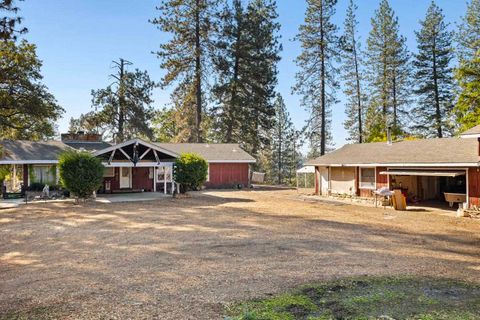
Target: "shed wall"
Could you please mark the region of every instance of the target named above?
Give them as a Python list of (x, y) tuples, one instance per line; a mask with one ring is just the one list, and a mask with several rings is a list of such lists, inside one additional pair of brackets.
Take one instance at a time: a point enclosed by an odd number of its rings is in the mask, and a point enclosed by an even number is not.
[(209, 163), (209, 181), (204, 184), (208, 188), (218, 188), (231, 187), (240, 184), (244, 186), (249, 186), (249, 163)]

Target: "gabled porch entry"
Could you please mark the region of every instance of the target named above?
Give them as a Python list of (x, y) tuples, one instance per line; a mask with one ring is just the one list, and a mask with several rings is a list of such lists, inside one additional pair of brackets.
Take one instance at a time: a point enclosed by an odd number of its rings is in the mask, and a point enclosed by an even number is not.
[(156, 145), (140, 139), (133, 139), (95, 152), (94, 155), (102, 160), (103, 164), (106, 168), (104, 176), (104, 183), (101, 191), (105, 193), (128, 192), (159, 191), (166, 193), (173, 192), (177, 186), (173, 179), (173, 164), (178, 155), (168, 150), (166, 150)]

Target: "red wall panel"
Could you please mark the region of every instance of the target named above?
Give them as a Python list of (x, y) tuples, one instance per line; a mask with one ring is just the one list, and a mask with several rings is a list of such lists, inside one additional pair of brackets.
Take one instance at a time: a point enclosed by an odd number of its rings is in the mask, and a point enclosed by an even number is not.
[(475, 205), (476, 206), (480, 206), (480, 173), (477, 168), (470, 168), (469, 171), (469, 179), (468, 183), (469, 193), (469, 205), (471, 206)]
[(238, 184), (242, 184), (244, 186), (248, 186), (249, 178), (249, 165), (246, 163), (210, 163), (209, 166), (210, 180), (204, 184), (208, 188), (230, 187)]
[(140, 190), (143, 189), (146, 191), (153, 191), (153, 177), (151, 180), (149, 177), (149, 172), (150, 168), (146, 167), (136, 167), (132, 168), (132, 189), (136, 190)]
[(388, 175), (383, 175), (379, 173), (383, 171), (387, 171), (387, 167), (377, 167), (376, 170), (376, 188), (377, 190), (383, 187), (388, 187)]

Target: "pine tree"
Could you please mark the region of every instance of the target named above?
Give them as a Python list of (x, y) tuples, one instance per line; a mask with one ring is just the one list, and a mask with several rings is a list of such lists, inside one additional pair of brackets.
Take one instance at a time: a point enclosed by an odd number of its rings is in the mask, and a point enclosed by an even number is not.
[(458, 57), (460, 64), (456, 71), (455, 76), (460, 88), (460, 93), (456, 104), (454, 108), (454, 112), (460, 131), (468, 129), (480, 123), (480, 29), (480, 0), (472, 0), (468, 6), (467, 12), (460, 25), (457, 34), (457, 50), (459, 54)]
[(427, 137), (435, 136), (440, 138), (449, 134), (451, 127), (449, 123), (449, 116), (453, 107), (453, 76), (450, 64), (453, 57), (452, 39), (453, 33), (447, 30), (448, 26), (444, 21), (444, 16), (442, 10), (432, 1), (425, 18), (421, 23), (421, 30), (416, 33), (418, 48), (418, 52), (415, 56), (414, 60), (416, 89), (415, 92), (419, 98), (419, 105), (412, 110), (413, 119), (415, 123), (413, 127), (416, 132), (422, 136)]
[(294, 128), (282, 96), (277, 94), (274, 105), (275, 105), (275, 125), (272, 131), (272, 169), (271, 167), (272, 178), (278, 184), (283, 184), (286, 179), (291, 180), (291, 175), (292, 173), (291, 168), (295, 156), (296, 158), (295, 141), (296, 137)]
[(21, 28), (22, 18), (17, 16), (19, 8), (15, 6), (13, 0), (0, 0), (0, 14), (5, 15), (0, 17), (0, 138), (40, 140), (52, 138), (56, 132), (56, 123), (64, 111), (62, 107), (58, 105), (54, 97), (42, 82), (41, 68), (43, 64), (36, 54), (36, 46), (25, 40), (17, 41), (18, 36), (27, 32), (27, 28)]
[(214, 64), (218, 78), (213, 88), (213, 93), (216, 104), (212, 111), (215, 116), (216, 129), (216, 133), (218, 140), (226, 143), (230, 143), (241, 139), (241, 119), (248, 94), (247, 87), (243, 84), (247, 65), (249, 60), (248, 33), (247, 27), (248, 25), (247, 17), (242, 4), (240, 0), (233, 0), (232, 6), (227, 1), (223, 9), (219, 14), (220, 28), (215, 47)]
[(7, 16), (0, 17), (0, 41), (10, 41), (8, 40), (16, 41), (18, 35), (24, 34), (29, 30), (24, 27), (19, 27), (23, 20), (23, 18), (17, 15), (19, 8), (14, 5), (15, 0), (0, 0), (0, 13), (5, 13), (9, 15)]
[(462, 22), (458, 26), (458, 30), (456, 34), (457, 45), (458, 59), (460, 61), (465, 60), (470, 61), (474, 58), (477, 51), (480, 50), (480, 0), (471, 0), (467, 8), (466, 15), (462, 18)]
[(281, 48), (277, 33), (280, 27), (277, 21), (276, 2), (269, 0), (253, 0), (244, 7), (240, 0), (234, 0), (232, 5), (226, 5), (220, 14), (220, 30), (217, 37), (214, 63), (218, 78), (213, 90), (216, 104), (213, 110), (214, 115), (217, 140), (224, 142), (234, 142), (241, 143), (246, 150), (255, 155), (259, 154), (264, 149), (268, 149), (269, 139), (269, 132), (273, 125), (274, 110), (272, 102), (277, 81), (277, 65)]
[(386, 132), (388, 127), (392, 128), (394, 136), (402, 136), (404, 133), (408, 110), (409, 98), (411, 66), (409, 60), (409, 56), (406, 45), (406, 39), (399, 35), (399, 25), (394, 13), (387, 0), (382, 0), (371, 21), (372, 27), (367, 40), (367, 61), (369, 80), (370, 102), (367, 113), (370, 118), (366, 119), (367, 142), (386, 139)]
[(92, 104), (96, 111), (95, 116), (99, 124), (105, 126), (108, 130), (107, 134), (114, 140), (123, 141), (137, 136), (142, 137), (152, 138), (152, 130), (150, 126), (150, 120), (153, 116), (152, 99), (152, 91), (156, 85), (150, 78), (147, 72), (136, 69), (132, 73), (125, 68), (132, 63), (120, 58), (118, 62), (114, 62), (117, 73), (110, 75), (114, 79), (113, 83), (104, 89), (92, 90)]
[(456, 72), (456, 78), (459, 84), (461, 91), (456, 105), (454, 110), (459, 126), (459, 131), (461, 132), (469, 129), (477, 125), (480, 125), (480, 50), (478, 50), (475, 56), (473, 56), (472, 60), (463, 62)]
[(301, 26), (296, 39), (300, 41), (302, 49), (301, 54), (296, 58), (296, 63), (301, 70), (296, 75), (296, 84), (293, 90), (302, 96), (302, 106), (311, 112), (305, 128), (312, 149), (311, 156), (323, 155), (327, 152), (327, 148), (332, 145), (330, 128), (331, 124), (331, 105), (336, 101), (335, 91), (338, 86), (335, 77), (338, 71), (334, 66), (339, 54), (338, 46), (337, 27), (332, 21), (337, 0), (307, 0), (307, 8), (304, 22)]
[(355, 143), (362, 143), (364, 139), (364, 122), (366, 97), (363, 91), (363, 80), (364, 82), (362, 51), (361, 53), (360, 42), (358, 36), (358, 22), (355, 13), (358, 7), (354, 4), (353, 0), (350, 0), (344, 25), (344, 34), (341, 39), (342, 51), (342, 59), (343, 63), (342, 67), (344, 83), (343, 91), (347, 98), (346, 111), (347, 118), (344, 124), (345, 129), (349, 132), (349, 140)]
[(36, 53), (36, 46), (23, 40), (18, 43), (10, 41), (0, 41), (0, 138), (37, 140), (50, 138), (55, 135), (55, 123), (60, 119), (64, 109), (58, 105), (54, 97), (42, 82), (41, 68), (42, 64)]
[(215, 15), (218, 0), (163, 0), (157, 10), (160, 11), (160, 16), (149, 21), (162, 31), (171, 34), (171, 38), (166, 42), (161, 44), (156, 54), (161, 61), (161, 68), (167, 71), (161, 82), (162, 88), (177, 82), (176, 92), (172, 96), (172, 101), (180, 96), (183, 100), (179, 102), (184, 113), (179, 113), (180, 117), (194, 117), (187, 120), (188, 126), (183, 127), (182, 131), (188, 131), (188, 141), (203, 142), (205, 135), (202, 131), (202, 115), (206, 109), (205, 94), (211, 61), (212, 32), (216, 22), (211, 20)]

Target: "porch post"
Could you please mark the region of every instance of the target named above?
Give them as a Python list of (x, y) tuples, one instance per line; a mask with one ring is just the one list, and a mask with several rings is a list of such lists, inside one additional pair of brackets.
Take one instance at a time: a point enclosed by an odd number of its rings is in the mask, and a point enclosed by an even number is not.
[(166, 172), (166, 168), (167, 167), (163, 166), (164, 178), (164, 194), (167, 194), (167, 187)]
[(157, 187), (157, 177), (156, 166), (154, 166), (153, 169), (153, 189), (155, 193), (157, 190), (156, 191)]
[(12, 191), (16, 190), (17, 179), (16, 174), (17, 176), (16, 164), (13, 164), (13, 171), (12, 184), (12, 188), (11, 192)]
[(171, 165), (170, 168), (170, 176), (171, 190), (171, 194), (174, 194), (174, 188), (173, 173), (173, 165)]

